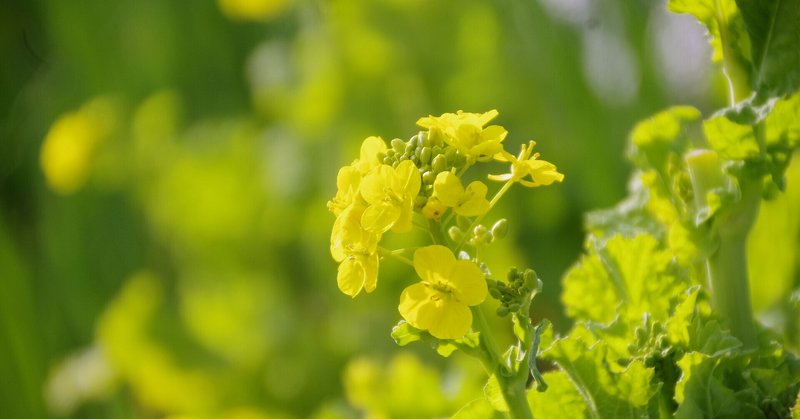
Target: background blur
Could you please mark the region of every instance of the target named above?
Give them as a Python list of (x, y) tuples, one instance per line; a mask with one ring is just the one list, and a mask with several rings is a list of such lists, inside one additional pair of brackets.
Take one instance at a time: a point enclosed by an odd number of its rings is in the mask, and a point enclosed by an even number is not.
[(535, 303), (536, 316), (550, 318), (561, 331), (570, 327), (559, 306), (560, 276), (581, 252), (583, 211), (612, 205), (624, 195), (629, 166), (623, 160), (626, 136), (636, 121), (670, 105), (686, 102), (706, 111), (724, 105), (723, 81), (713, 78), (702, 28), (690, 17), (667, 14), (663, 3), (646, 0), (505, 0), (487, 1), (359, 0), (161, 0), (115, 1), (3, 0), (0, 17), (0, 417), (149, 418), (174, 417), (274, 418), (427, 417), (447, 416), (481, 392), (481, 373), (471, 361), (455, 355), (446, 362), (420, 344), (397, 349), (388, 333), (398, 320), (397, 299), (412, 272), (388, 260), (382, 267), (380, 288), (353, 300), (338, 292), (328, 244), (333, 217), (324, 204), (335, 192), (336, 170), (355, 159), (365, 136), (411, 138), (418, 117), (446, 112), (500, 110), (498, 122), (510, 131), (505, 147), (514, 153), (528, 139), (567, 176), (564, 184), (535, 190), (514, 188), (496, 215), (509, 217), (512, 234), (491, 255), (499, 266), (535, 267), (546, 287)]

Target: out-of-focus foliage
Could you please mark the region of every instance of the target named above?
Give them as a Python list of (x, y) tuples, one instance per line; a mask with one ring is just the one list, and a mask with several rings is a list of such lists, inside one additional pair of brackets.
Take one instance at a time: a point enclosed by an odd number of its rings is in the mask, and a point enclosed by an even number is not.
[[(581, 215), (586, 209), (610, 205), (621, 197), (628, 169), (620, 161), (625, 136), (632, 123), (679, 98), (705, 110), (718, 107), (720, 82), (705, 71), (708, 50), (694, 21), (666, 14), (659, 2), (529, 2), (230, 0), (192, 2), (145, 0), (133, 2), (32, 0), (0, 7), (0, 227), (0, 417), (340, 418), (367, 414), (411, 417), (451, 414), (481, 387), (453, 389), (449, 381), (471, 376), (471, 370), (443, 371), (441, 362), (427, 354), (396, 356), (388, 330), (400, 318), (394, 297), (415, 278), (399, 268), (387, 265), (380, 289), (354, 302), (336, 290), (336, 265), (329, 261), (327, 244), (332, 220), (322, 204), (336, 190), (335, 168), (347, 163), (368, 134), (408, 133), (408, 120), (445, 111), (499, 109), (508, 131), (530, 133), (570, 181), (537, 194), (509, 193), (511, 204), (498, 209), (514, 221), (509, 239), (486, 256), (501, 265), (534, 266), (545, 284), (534, 315), (551, 319), (560, 331), (570, 327), (559, 302), (561, 275), (580, 251)], [(358, 364), (371, 366), (384, 383), (402, 383), (384, 399), (353, 384), (351, 373)], [(425, 412), (403, 410), (407, 380), (432, 391)], [(413, 365), (426, 380), (412, 380), (396, 365)], [(504, 140), (511, 150), (532, 138), (508, 138)], [(551, 388), (567, 388), (561, 379), (554, 379)], [(356, 353), (373, 361), (354, 361)]]

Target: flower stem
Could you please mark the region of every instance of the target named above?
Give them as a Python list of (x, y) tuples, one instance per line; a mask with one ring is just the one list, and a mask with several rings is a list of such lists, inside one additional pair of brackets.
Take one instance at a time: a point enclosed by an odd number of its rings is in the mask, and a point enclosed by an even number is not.
[(409, 259), (401, 255), (401, 253), (405, 253), (406, 249), (402, 249), (392, 250), (381, 247), (379, 247), (379, 251), (382, 256), (388, 256), (408, 265), (413, 266), (413, 262)]
[[(499, 385), (504, 399), (509, 409), (507, 413), (511, 419), (529, 419), (533, 418), (526, 396), (527, 372), (522, 380), (522, 375), (511, 371), (501, 355), (482, 310), (480, 306), (472, 306), (472, 312), (475, 320), (474, 326), (480, 334), (481, 347), (485, 356), (481, 359), (488, 374), (495, 376)], [(527, 371), (527, 363), (522, 363), (520, 367)]]
[(459, 243), (455, 250), (458, 251), (462, 249), (469, 237), (474, 228), (480, 223), (483, 219), (499, 201), (515, 182), (513, 178), (508, 180), (494, 196), (490, 202), (488, 210), (483, 214), (477, 217), (470, 225), (468, 229), (465, 233), (463, 238)]

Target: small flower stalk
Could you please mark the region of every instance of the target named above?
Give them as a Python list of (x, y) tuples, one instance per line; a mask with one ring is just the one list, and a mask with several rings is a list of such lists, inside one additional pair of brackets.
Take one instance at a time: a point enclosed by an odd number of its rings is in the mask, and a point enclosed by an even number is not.
[[(424, 129), (406, 141), (396, 138), (387, 143), (380, 137), (369, 137), (363, 141), (358, 159), (340, 169), (336, 180), (337, 192), (327, 205), (336, 218), (331, 232), (330, 247), (332, 258), (339, 263), (337, 285), (342, 292), (351, 297), (374, 291), (378, 285), (380, 263), (389, 258), (409, 265), (408, 282), (399, 297), (398, 310), (401, 319), (392, 334), (400, 346), (416, 340), (426, 340), (445, 357), (457, 348), (479, 359), (504, 400), (489, 400), (494, 407), (514, 418), (532, 417), (525, 396), (531, 374), (539, 390), (546, 388), (535, 368), (535, 342), (542, 328), (532, 324), (529, 315), (531, 301), (541, 287), (541, 282), (532, 270), (511, 270), (506, 281), (493, 279), (491, 270), (480, 258), (481, 250), (508, 235), (508, 221), (503, 218), (485, 226), (482, 222), (514, 183), (529, 187), (546, 186), (562, 182), (564, 177), (552, 163), (540, 159), (539, 153), (533, 153), (534, 141), (524, 144), (516, 157), (506, 151), (503, 144), (508, 132), (500, 125), (488, 125), (499, 113), (493, 110), (485, 113), (458, 112), (420, 118), (416, 124)], [(514, 356), (503, 355), (495, 342), (482, 308), (486, 303), (497, 316), (512, 319), (519, 342), (505, 352), (513, 351)], [(384, 234), (406, 234), (415, 229), (423, 230), (430, 241), (414, 248), (388, 249), (380, 246)], [(468, 177), (469, 169), (479, 164), (496, 164), (509, 163), (509, 173), (488, 176), (488, 180), (505, 182), (489, 199), (490, 187), (482, 180)]]

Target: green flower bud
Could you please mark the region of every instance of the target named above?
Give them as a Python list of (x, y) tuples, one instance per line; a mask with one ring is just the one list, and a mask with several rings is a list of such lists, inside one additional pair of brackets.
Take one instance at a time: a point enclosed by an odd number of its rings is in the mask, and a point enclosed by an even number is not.
[(521, 307), (519, 303), (512, 303), (508, 305), (508, 310), (512, 312), (514, 312), (519, 311), (520, 307)]
[(430, 149), (432, 150), (432, 154), (433, 156), (437, 156), (441, 154), (442, 152), (442, 148), (439, 146), (434, 146)]
[(423, 163), (427, 163), (431, 161), (432, 153), (432, 152), (430, 147), (424, 147), (421, 149), (420, 156), (420, 161)]
[(412, 145), (415, 149), (420, 143), (420, 141), (419, 134), (417, 134), (412, 137), (409, 142), (409, 145)]
[(432, 164), (433, 172), (437, 174), (446, 170), (447, 168), (447, 161), (445, 156), (440, 154), (433, 158)]
[(453, 147), (447, 147), (444, 154), (447, 161), (448, 165), (453, 166), (455, 165), (456, 157), (457, 150)]
[(509, 312), (509, 308), (501, 305), (502, 306), (498, 307), (496, 312), (498, 316), (502, 317), (506, 316)]
[(519, 273), (517, 268), (515, 267), (511, 267), (507, 275), (508, 280), (511, 281), (512, 281), (517, 277)]
[(492, 287), (488, 289), (490, 294), (493, 298), (497, 299), (501, 298), (502, 294), (498, 288), (496, 287)]
[(448, 234), (451, 239), (456, 242), (460, 242), (462, 240), (463, 236), (463, 232), (456, 226), (451, 226), (448, 230)]
[(415, 207), (420, 207), (424, 206), (427, 202), (428, 198), (422, 195), (418, 195), (418, 196), (414, 198), (414, 203)]
[(394, 151), (399, 154), (401, 153), (405, 150), (406, 146), (405, 142), (398, 138), (396, 138), (391, 141), (391, 146)]
[(504, 218), (499, 220), (492, 226), (491, 230), (492, 236), (496, 239), (500, 239), (504, 238), (507, 234), (508, 230), (508, 221)]
[(474, 228), (473, 233), (476, 238), (485, 238), (488, 233), (488, 231), (486, 227), (482, 225), (478, 225)]
[(435, 180), (436, 176), (433, 172), (429, 171), (423, 173), (422, 178), (423, 183), (428, 184), (433, 184)]
[(421, 140), (421, 145), (424, 147), (429, 147), (431, 144), (431, 140), (426, 132), (422, 131), (418, 135)]
[(416, 148), (416, 145), (412, 143), (414, 142), (409, 142), (405, 147), (404, 151), (404, 155), (408, 155), (409, 157), (413, 155)]

